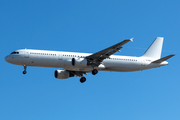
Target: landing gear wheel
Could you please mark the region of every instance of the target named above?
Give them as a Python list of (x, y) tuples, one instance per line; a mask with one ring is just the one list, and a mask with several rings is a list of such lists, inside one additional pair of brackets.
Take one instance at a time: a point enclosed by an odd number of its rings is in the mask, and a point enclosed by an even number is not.
[(23, 71), (23, 74), (26, 74), (27, 72), (28, 71)]
[(97, 68), (96, 70), (95, 68), (92, 72), (93, 75), (96, 75), (98, 72)]
[(27, 66), (25, 65), (23, 65), (24, 69), (23, 74), (26, 74), (27, 73), (26, 68), (27, 70)]
[(85, 76), (84, 78), (83, 76), (80, 80), (81, 83), (84, 83), (86, 80)]

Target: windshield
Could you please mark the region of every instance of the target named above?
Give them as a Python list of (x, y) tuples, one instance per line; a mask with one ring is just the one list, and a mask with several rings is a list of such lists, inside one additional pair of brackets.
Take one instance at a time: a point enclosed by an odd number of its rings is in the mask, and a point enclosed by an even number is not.
[(19, 52), (15, 52), (17, 51), (10, 53), (12, 54), (19, 54)]

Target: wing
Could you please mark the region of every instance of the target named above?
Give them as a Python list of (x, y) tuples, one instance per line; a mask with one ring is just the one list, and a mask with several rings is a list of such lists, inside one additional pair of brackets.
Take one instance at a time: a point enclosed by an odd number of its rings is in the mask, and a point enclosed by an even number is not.
[(99, 66), (104, 59), (109, 58), (109, 56), (110, 56), (118, 51), (120, 51), (120, 50), (124, 44), (125, 44), (130, 41), (133, 41), (133, 38), (129, 39), (128, 39), (121, 42), (110, 47), (98, 52), (86, 57), (86, 58), (88, 61), (88, 65), (93, 65), (95, 68), (95, 66)]

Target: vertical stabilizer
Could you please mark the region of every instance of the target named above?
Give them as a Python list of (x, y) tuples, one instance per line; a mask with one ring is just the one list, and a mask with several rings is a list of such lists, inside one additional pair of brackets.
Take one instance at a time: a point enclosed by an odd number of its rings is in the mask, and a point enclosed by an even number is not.
[(141, 57), (148, 57), (156, 59), (160, 59), (161, 58), (161, 54), (163, 42), (164, 38), (162, 37), (157, 37), (151, 45), (147, 50), (143, 56)]

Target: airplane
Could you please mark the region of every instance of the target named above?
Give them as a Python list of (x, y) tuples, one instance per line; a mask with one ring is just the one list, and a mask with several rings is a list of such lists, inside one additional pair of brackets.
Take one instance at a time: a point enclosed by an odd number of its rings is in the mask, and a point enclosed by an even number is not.
[(12, 64), (18, 65), (22, 65), (24, 68), (23, 74), (27, 73), (26, 68), (27, 70), (27, 66), (48, 67), (57, 68), (61, 68), (63, 69), (55, 70), (54, 74), (55, 78), (60, 79), (66, 79), (70, 77), (75, 77), (73, 76), (81, 77), (79, 82), (84, 83), (86, 80), (85, 75), (90, 72), (94, 75), (95, 75), (100, 71), (106, 71), (125, 72), (140, 71), (148, 69), (155, 68), (163, 66), (168, 65), (168, 62), (166, 60), (174, 56), (174, 54), (169, 55), (165, 57), (161, 58), (162, 47), (164, 38), (162, 37), (157, 37), (151, 45), (143, 55), (139, 57), (126, 56), (114, 55), (113, 54), (121, 50), (123, 45), (129, 42), (129, 41), (133, 41), (133, 38), (129, 39), (127, 39), (103, 50), (93, 54), (89, 53), (66, 52), (60, 51), (35, 50), (33, 49), (23, 49), (17, 50), (13, 52), (9, 55), (5, 57), (5, 61)]

